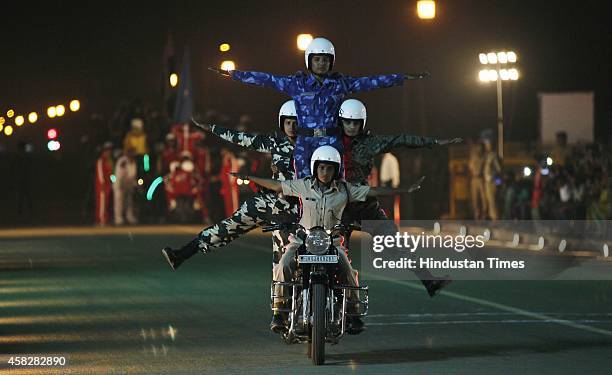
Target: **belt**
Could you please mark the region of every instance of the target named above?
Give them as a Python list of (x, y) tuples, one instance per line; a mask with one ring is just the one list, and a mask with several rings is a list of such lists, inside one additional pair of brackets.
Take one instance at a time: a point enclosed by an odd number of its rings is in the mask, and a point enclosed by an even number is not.
[(297, 134), (303, 136), (316, 137), (337, 136), (341, 136), (341, 131), (339, 127), (335, 127), (333, 128), (326, 128), (310, 129), (298, 128)]

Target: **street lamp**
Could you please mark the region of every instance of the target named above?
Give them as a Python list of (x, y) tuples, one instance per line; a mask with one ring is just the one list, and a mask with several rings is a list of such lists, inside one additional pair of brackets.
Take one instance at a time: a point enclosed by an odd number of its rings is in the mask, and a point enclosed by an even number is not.
[(62, 105), (57, 105), (55, 108), (55, 110), (56, 116), (60, 117), (64, 115), (65, 113), (65, 107)]
[(76, 99), (74, 99), (69, 103), (69, 107), (72, 112), (75, 112), (79, 110), (80, 108), (80, 101)]
[(307, 49), (308, 45), (312, 42), (313, 38), (314, 37), (310, 34), (299, 34), (297, 37), (297, 46), (299, 50), (304, 51)]
[(516, 81), (519, 77), (519, 73), (517, 69), (506, 65), (517, 61), (517, 56), (515, 52), (511, 51), (501, 51), (499, 52), (479, 53), (479, 62), (484, 65), (491, 65), (492, 69), (484, 69), (479, 72), (479, 80), (486, 83), (492, 81), (496, 81), (497, 91), (497, 106), (498, 112), (497, 116), (498, 132), (498, 156), (503, 160), (503, 149), (504, 145), (503, 136), (503, 111), (502, 88), (502, 81)]
[(431, 19), (435, 18), (436, 8), (436, 6), (435, 1), (431, 0), (420, 0), (418, 1), (417, 2), (417, 13), (419, 18), (422, 19)]
[(234, 62), (230, 60), (226, 60), (221, 63), (221, 70), (227, 71), (231, 71), (235, 70), (235, 64)]

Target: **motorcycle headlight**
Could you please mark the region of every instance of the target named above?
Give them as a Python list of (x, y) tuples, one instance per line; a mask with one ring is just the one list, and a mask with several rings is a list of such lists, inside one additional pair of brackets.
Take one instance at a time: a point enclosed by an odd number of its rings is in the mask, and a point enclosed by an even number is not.
[(306, 250), (312, 254), (317, 255), (323, 254), (327, 251), (331, 244), (331, 237), (322, 229), (316, 229), (310, 231), (307, 236), (305, 242), (306, 246)]

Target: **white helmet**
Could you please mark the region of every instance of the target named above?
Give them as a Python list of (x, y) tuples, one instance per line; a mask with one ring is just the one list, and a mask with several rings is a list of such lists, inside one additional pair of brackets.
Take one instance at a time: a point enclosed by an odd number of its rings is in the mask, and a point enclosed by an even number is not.
[(311, 157), (311, 163), (310, 161), (311, 168), (311, 172), (312, 176), (316, 177), (316, 173), (315, 166), (316, 162), (328, 162), (337, 164), (337, 173), (339, 173), (341, 164), (341, 156), (337, 149), (329, 145), (321, 146), (314, 151)]
[(328, 40), (324, 38), (319, 37), (312, 40), (308, 46), (305, 51), (305, 61), (307, 69), (310, 69), (309, 63), (311, 54), (326, 54), (331, 56), (330, 71), (333, 67), (334, 62), (335, 58), (335, 50), (333, 44)]
[(346, 99), (342, 104), (339, 111), (339, 118), (362, 120), (363, 121), (362, 126), (362, 130), (365, 129), (367, 114), (365, 105), (360, 101), (356, 99)]
[(293, 100), (289, 100), (282, 105), (279, 111), (278, 120), (278, 125), (281, 132), (285, 131), (284, 130), (283, 123), (283, 117), (293, 117), (297, 118), (296, 108), (295, 107), (295, 103)]

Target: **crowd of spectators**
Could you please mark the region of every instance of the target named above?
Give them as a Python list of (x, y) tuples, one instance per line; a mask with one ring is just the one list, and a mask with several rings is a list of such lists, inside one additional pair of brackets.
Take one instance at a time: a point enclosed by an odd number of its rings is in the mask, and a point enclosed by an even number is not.
[[(547, 152), (541, 152), (535, 155), (536, 164), (522, 167), (518, 169), (505, 168), (494, 178), (497, 189), (495, 201), (490, 203), (472, 188), (472, 202), (478, 206), (482, 200), (487, 212), (500, 212), (500, 216), (484, 215), (476, 216), (478, 208), (473, 208), (474, 219), (530, 220), (604, 220), (612, 216), (608, 195), (610, 185), (609, 176), (611, 157), (604, 145), (600, 143), (567, 145), (566, 134), (558, 133), (557, 144)], [(491, 204), (498, 207), (489, 208)], [(472, 181), (475, 175), (472, 171)]]
[[(138, 101), (129, 105), (122, 105), (96, 136), (100, 151), (95, 164), (95, 220), (97, 225), (104, 226), (110, 224), (119, 225), (146, 222), (197, 222), (210, 223), (231, 214), (237, 209), (241, 199), (240, 195), (252, 192), (254, 187), (229, 175), (229, 171), (247, 171), (251, 173), (270, 173), (270, 164), (265, 155), (249, 154), (206, 134), (189, 122), (175, 123), (164, 121), (162, 117)], [(239, 130), (247, 130), (250, 120), (248, 116), (243, 115), (232, 124), (228, 116), (220, 115), (211, 109), (198, 119), (208, 123), (222, 124)]]

